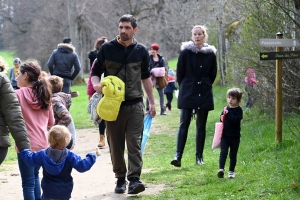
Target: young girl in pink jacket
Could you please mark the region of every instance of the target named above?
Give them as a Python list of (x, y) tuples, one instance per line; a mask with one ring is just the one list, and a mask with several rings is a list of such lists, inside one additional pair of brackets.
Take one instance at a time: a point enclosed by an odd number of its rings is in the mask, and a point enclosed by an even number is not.
[[(18, 73), (17, 80), (19, 89), (16, 92), (22, 111), (23, 116), (25, 121), (32, 152), (35, 152), (45, 148), (49, 147), (47, 136), (47, 128), (53, 126), (55, 121), (51, 104), (51, 87), (49, 81), (41, 77), (41, 68), (37, 61), (31, 60), (21, 64)], [(18, 161), (22, 182), (23, 194), (24, 200), (30, 200), (34, 199), (37, 200), (42, 199), (41, 194), (39, 175), (39, 171), (40, 167), (30, 167), (25, 164), (18, 154)]]

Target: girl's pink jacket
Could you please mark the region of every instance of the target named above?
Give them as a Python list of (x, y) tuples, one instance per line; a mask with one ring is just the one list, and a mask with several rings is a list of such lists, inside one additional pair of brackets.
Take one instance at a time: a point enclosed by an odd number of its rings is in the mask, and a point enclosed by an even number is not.
[(42, 110), (38, 104), (32, 91), (32, 88), (28, 87), (23, 87), (15, 91), (21, 107), (22, 112), (25, 122), (28, 133), (28, 136), (30, 140), (31, 151), (35, 152), (45, 148), (49, 147), (47, 133), (48, 132), (47, 128), (53, 126), (55, 122), (53, 112), (51, 104), (48, 110)]

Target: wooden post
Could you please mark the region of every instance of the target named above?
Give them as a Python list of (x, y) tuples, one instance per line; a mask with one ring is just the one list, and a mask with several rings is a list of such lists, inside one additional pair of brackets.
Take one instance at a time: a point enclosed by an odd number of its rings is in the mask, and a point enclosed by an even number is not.
[[(276, 62), (276, 141), (280, 143), (282, 142), (282, 59), (277, 59)], [(279, 32), (276, 35), (276, 39), (281, 39), (283, 38), (283, 34)], [(282, 52), (284, 48), (280, 47), (276, 47), (276, 52)]]
[(218, 51), (217, 55), (218, 59), (217, 61), (218, 69), (220, 74), (221, 84), (223, 86), (225, 86), (225, 49), (224, 23), (224, 0), (217, 0), (217, 6), (218, 4), (217, 11), (217, 15), (218, 27), (218, 31), (217, 40), (218, 38), (217, 45)]

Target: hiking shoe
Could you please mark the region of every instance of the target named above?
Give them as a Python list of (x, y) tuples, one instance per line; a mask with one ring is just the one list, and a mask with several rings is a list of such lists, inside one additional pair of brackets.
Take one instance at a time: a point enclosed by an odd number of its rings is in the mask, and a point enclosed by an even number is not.
[(224, 178), (224, 170), (220, 169), (217, 174), (218, 177), (220, 178)]
[(126, 185), (127, 183), (125, 179), (126, 178), (118, 178), (117, 183), (116, 181), (115, 193), (120, 194), (125, 193), (126, 189)]
[(145, 187), (142, 182), (140, 182), (138, 178), (134, 178), (130, 179), (130, 181), (128, 189), (128, 194), (137, 194), (144, 191), (145, 189)]
[(235, 178), (235, 173), (233, 171), (229, 171), (228, 174), (228, 178)]
[(70, 92), (71, 94), (71, 98), (78, 97), (79, 96), (79, 92), (75, 91), (76, 92)]

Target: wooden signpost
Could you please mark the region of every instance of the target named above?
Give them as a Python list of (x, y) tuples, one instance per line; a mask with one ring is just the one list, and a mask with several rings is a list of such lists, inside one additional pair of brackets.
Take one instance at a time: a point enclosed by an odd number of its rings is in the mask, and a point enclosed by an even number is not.
[(259, 41), (259, 45), (265, 47), (295, 47), (300, 45), (298, 40), (296, 39), (282, 39), (282, 36), (281, 38), (271, 39), (260, 39)]
[(285, 59), (296, 59), (300, 58), (300, 51), (284, 51), (282, 52), (266, 52), (260, 53), (260, 60), (268, 60)]
[(283, 47), (294, 47), (299, 46), (299, 41), (295, 39), (282, 39), (283, 35), (283, 34), (279, 32), (279, 33), (276, 34), (276, 39), (260, 39), (259, 44), (264, 47), (276, 47), (276, 52), (266, 52), (260, 53), (260, 60), (276, 60), (276, 137), (275, 135), (276, 140), (280, 143), (282, 142), (282, 59), (293, 59), (300, 58), (300, 51), (289, 51), (283, 52)]

